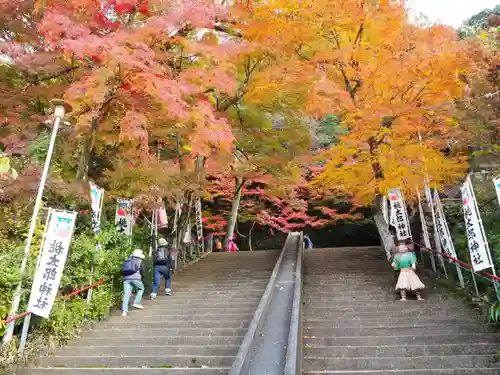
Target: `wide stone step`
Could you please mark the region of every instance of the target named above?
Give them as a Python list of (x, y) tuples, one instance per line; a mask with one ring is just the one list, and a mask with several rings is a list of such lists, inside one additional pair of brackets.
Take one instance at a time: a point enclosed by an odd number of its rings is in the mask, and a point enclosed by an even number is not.
[(393, 286), (384, 288), (368, 289), (360, 287), (356, 290), (351, 288), (343, 290), (334, 288), (326, 287), (308, 288), (304, 288), (304, 293), (309, 296), (313, 295), (318, 296), (337, 296), (350, 297), (372, 295), (382, 295), (391, 294), (398, 295)]
[(151, 302), (144, 305), (151, 306), (159, 306), (163, 304), (171, 306), (173, 305), (194, 304), (199, 303), (204, 301), (208, 304), (225, 303), (229, 301), (235, 304), (238, 303), (252, 301), (258, 301), (261, 297), (261, 293), (247, 296), (243, 295), (226, 295), (228, 296), (220, 295), (207, 296), (199, 295), (193, 296), (189, 298), (183, 298), (179, 296), (174, 295)]
[(55, 354), (65, 356), (155, 356), (200, 356), (235, 356), (239, 347), (238, 345), (209, 345), (205, 346), (201, 345), (162, 345), (158, 346), (146, 345), (119, 345), (115, 346), (73, 346), (62, 349)]
[(395, 300), (392, 302), (379, 302), (375, 303), (365, 302), (364, 303), (356, 302), (348, 303), (347, 301), (342, 303), (335, 303), (317, 300), (317, 301), (306, 300), (304, 306), (304, 310), (307, 311), (310, 309), (316, 309), (320, 308), (324, 311), (328, 310), (332, 312), (343, 311), (349, 311), (354, 312), (367, 310), (368, 305), (371, 311), (376, 312), (386, 311), (388, 312), (403, 311), (401, 312), (410, 311), (420, 311), (455, 309), (463, 310), (465, 308), (457, 303), (451, 303), (445, 307), (441, 306), (439, 303), (433, 302), (412, 300), (404, 301)]
[(401, 318), (396, 316), (387, 318), (387, 317), (363, 319), (357, 318), (337, 318), (323, 319), (320, 317), (314, 317), (309, 319), (305, 319), (303, 323), (304, 327), (322, 328), (349, 327), (360, 326), (362, 327), (367, 326), (374, 327), (403, 326), (454, 325), (461, 326), (459, 325), (468, 324), (480, 327), (476, 319), (470, 318), (449, 318), (445, 316), (443, 317), (429, 319), (428, 317), (414, 317), (410, 319), (406, 317)]
[(344, 370), (337, 371), (333, 370), (329, 371), (304, 371), (303, 375), (319, 375), (323, 374), (342, 375), (499, 375), (499, 370), (492, 368), (470, 368), (460, 369), (454, 368), (456, 369), (443, 369), (405, 370), (366, 370), (342, 371)]
[(40, 367), (63, 367), (67, 366), (76, 367), (152, 367), (200, 367), (204, 366), (215, 367), (231, 367), (235, 356), (194, 356), (190, 355), (182, 356), (172, 356), (166, 355), (158, 356), (150, 355), (146, 356), (142, 355), (134, 356), (53, 356), (41, 358)]
[[(210, 285), (205, 283), (198, 286), (191, 284), (184, 286), (183, 285), (179, 286), (179, 284), (173, 285), (173, 290), (176, 294), (183, 293), (194, 293), (192, 292), (201, 293), (210, 293), (215, 291), (219, 291), (219, 285), (215, 284)], [(248, 283), (237, 285), (231, 285), (231, 292), (246, 292), (250, 290), (264, 290), (267, 284), (267, 280), (260, 283)], [(159, 291), (162, 292), (162, 290)]]
[[(168, 297), (171, 299), (182, 299), (189, 299), (208, 298), (212, 298), (216, 297), (223, 298), (230, 298), (242, 296), (242, 295), (246, 296), (257, 297), (262, 295), (263, 290), (253, 288), (245, 290), (214, 290), (210, 292), (203, 292), (205, 291), (197, 292), (198, 291), (186, 293), (186, 292), (175, 291), (175, 293)], [(161, 296), (162, 292), (160, 289), (159, 296)]]
[(442, 334), (430, 333), (432, 334), (422, 332), (414, 335), (401, 331), (400, 335), (386, 336), (388, 335), (372, 336), (355, 336), (317, 337), (304, 337), (303, 342), (306, 347), (331, 346), (379, 346), (429, 345), (436, 345), (457, 343), (468, 344), (483, 344), (500, 343), (500, 335), (493, 333), (488, 334), (480, 333), (469, 333), (465, 334), (448, 333)]
[(139, 328), (112, 329), (101, 328), (86, 332), (82, 335), (85, 337), (122, 337), (131, 340), (136, 336), (149, 336), (151, 337), (159, 335), (164, 336), (212, 336), (243, 336), (246, 332), (246, 328), (157, 328), (153, 329)]
[(469, 311), (469, 312), (455, 309), (447, 310), (449, 309), (418, 310), (414, 309), (401, 311), (389, 314), (385, 312), (375, 312), (367, 311), (359, 312), (354, 315), (351, 311), (344, 311), (332, 312), (327, 309), (307, 309), (303, 315), (304, 320), (326, 320), (333, 319), (374, 320), (379, 321), (385, 319), (398, 319), (402, 320), (407, 319), (460, 319), (471, 319), (477, 322), (486, 321), (486, 315), (482, 312)]
[[(195, 309), (199, 308), (206, 309), (206, 308), (215, 309), (242, 308), (254, 307), (255, 309), (258, 304), (259, 299), (253, 300), (248, 300), (244, 301), (240, 300), (236, 301), (232, 299), (230, 300), (224, 300), (220, 301), (206, 300), (203, 304), (203, 300), (191, 301), (185, 301), (174, 303), (165, 303), (162, 301), (157, 301), (154, 303), (148, 304), (144, 304), (147, 308), (139, 312), (144, 313), (148, 311), (177, 311), (189, 309)], [(132, 308), (130, 311), (137, 311)]]
[[(163, 310), (159, 309), (153, 309), (149, 308), (142, 311), (141, 317), (147, 319), (151, 317), (171, 317), (174, 319), (179, 317), (194, 316), (199, 316), (201, 317), (206, 316), (210, 317), (217, 316), (238, 316), (251, 314), (256, 310), (256, 305), (252, 304), (247, 304), (246, 306), (216, 307), (210, 307), (206, 308), (200, 307), (196, 307), (188, 308), (184, 307), (178, 308), (170, 307)], [(118, 312), (113, 316), (119, 316)]]
[(496, 354), (500, 349), (500, 345), (496, 344), (441, 344), (439, 345), (428, 345), (386, 346), (335, 346), (313, 347), (305, 346), (304, 351), (304, 357), (341, 357), (345, 358), (362, 357), (411, 357), (434, 356), (468, 355), (487, 354)]
[(346, 314), (363, 316), (368, 313), (374, 315), (383, 316), (389, 313), (412, 314), (419, 314), (423, 315), (432, 314), (460, 314), (467, 315), (468, 311), (459, 306), (445, 306), (427, 305), (420, 303), (423, 301), (408, 301), (404, 302), (400, 302), (383, 306), (372, 305), (369, 310), (366, 309), (360, 310), (348, 305), (331, 305), (327, 306), (327, 304), (315, 305), (304, 304), (304, 314), (322, 314), (326, 313), (331, 314)]
[(101, 337), (81, 338), (71, 341), (67, 346), (90, 346), (94, 345), (99, 346), (116, 346), (125, 345), (128, 343), (139, 346), (147, 346), (190, 345), (240, 345), (244, 336), (165, 336), (165, 335), (149, 337), (149, 336), (140, 335), (138, 336), (134, 336), (132, 341), (126, 341), (121, 337)]
[[(239, 313), (229, 314), (225, 313), (217, 314), (207, 314), (202, 312), (187, 314), (173, 314), (168, 312), (147, 314), (141, 314), (141, 322), (145, 323), (162, 322), (166, 324), (176, 321), (250, 321), (253, 315), (253, 311), (249, 309), (250, 310), (243, 310)], [(123, 317), (117, 314), (109, 318), (108, 323), (128, 324), (137, 322), (137, 319), (131, 316)]]
[(415, 357), (411, 358), (407, 357), (382, 357), (344, 358), (308, 358), (304, 360), (303, 365), (304, 371), (337, 370), (363, 371), (367, 369), (374, 370), (387, 370), (418, 369), (422, 370), (427, 369), (444, 369), (467, 368), (475, 368), (479, 367), (500, 369), (500, 365), (494, 361), (496, 356), (490, 355), (461, 355), (457, 356), (435, 356)]
[(140, 374), (151, 375), (227, 375), (229, 371), (229, 368), (170, 368), (166, 367), (150, 368), (145, 367), (135, 368), (88, 368), (84, 369), (80, 368), (35, 368), (22, 370), (15, 374), (22, 375), (136, 375)]
[(242, 319), (238, 320), (214, 320), (210, 321), (206, 320), (196, 320), (192, 321), (184, 320), (153, 320), (147, 321), (143, 320), (137, 321), (132, 320), (124, 321), (113, 321), (105, 322), (100, 326), (104, 329), (159, 329), (166, 328), (170, 329), (185, 328), (195, 329), (196, 328), (202, 328), (204, 329), (211, 328), (215, 329), (220, 328), (247, 328), (250, 319)]
[(422, 325), (418, 326), (394, 327), (396, 326), (377, 327), (365, 326), (329, 328), (314, 328), (303, 327), (303, 333), (305, 337), (327, 337), (350, 336), (396, 336), (402, 333), (409, 335), (418, 335), (424, 332), (435, 334), (447, 334), (451, 332), (470, 333), (476, 333), (480, 330), (474, 326), (464, 325), (459, 327), (446, 325)]

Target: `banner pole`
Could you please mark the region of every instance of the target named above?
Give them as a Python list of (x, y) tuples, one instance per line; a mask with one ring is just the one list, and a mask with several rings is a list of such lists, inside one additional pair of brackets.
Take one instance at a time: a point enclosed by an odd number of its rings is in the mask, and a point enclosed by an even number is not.
[[(66, 113), (70, 113), (72, 109), (70, 105), (62, 100), (54, 99), (50, 101), (54, 108), (54, 122), (50, 141), (38, 190), (27, 236), (22, 260), (19, 273), (20, 274), (19, 281), (15, 289), (11, 307), (7, 318), (11, 318), (17, 315), (21, 299), (23, 279), (25, 278), (26, 269), (31, 249), (31, 244), (36, 227), (39, 211), (42, 205), (43, 194), (49, 170), (51, 160), (60, 123), (64, 117)], [(14, 331), (15, 322), (12, 322), (7, 325), (7, 329), (3, 337), (3, 345), (9, 344), (12, 339)]]
[[(97, 220), (97, 230), (95, 234), (96, 236), (97, 237), (100, 231), (101, 216), (102, 210), (104, 193), (104, 189), (98, 188), (101, 190), (101, 194), (99, 204), (99, 208)], [(93, 292), (93, 288), (90, 288), (87, 293), (87, 294), (86, 302), (88, 306), (91, 302)], [(94, 268), (94, 264), (92, 264), (90, 272), (89, 283), (89, 285), (92, 285), (93, 280)], [(97, 238), (96, 237), (96, 251), (99, 251), (100, 247), (100, 245)]]

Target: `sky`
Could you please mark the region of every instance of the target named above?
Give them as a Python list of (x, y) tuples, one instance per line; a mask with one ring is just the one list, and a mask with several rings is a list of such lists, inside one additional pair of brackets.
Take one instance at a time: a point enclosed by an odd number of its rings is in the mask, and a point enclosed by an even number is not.
[(464, 20), (486, 8), (493, 9), (496, 5), (500, 5), (500, 0), (408, 0), (410, 11), (410, 15), (414, 16), (422, 13), (428, 17), (432, 21), (438, 21), (443, 24), (455, 27), (460, 26)]

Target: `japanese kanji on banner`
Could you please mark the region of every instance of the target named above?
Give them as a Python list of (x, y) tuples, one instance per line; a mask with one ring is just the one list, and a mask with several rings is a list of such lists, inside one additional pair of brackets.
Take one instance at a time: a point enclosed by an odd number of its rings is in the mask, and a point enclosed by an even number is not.
[(500, 175), (493, 179), (493, 182), (495, 186), (495, 190), (497, 195), (499, 204), (500, 204)]
[(133, 217), (133, 200), (129, 200), (121, 199), (123, 200), (118, 200), (117, 205), (115, 219), (115, 223), (117, 227), (117, 231), (122, 234), (128, 235), (132, 235)]
[(469, 252), (474, 272), (475, 271), (480, 271), (492, 267), (488, 244), (485, 238), (474, 193), (470, 179), (468, 176), (466, 181), (461, 188), (465, 224), (468, 242)]
[[(457, 258), (454, 246), (444, 212), (439, 196), (438, 191), (434, 189), (434, 200), (436, 208), (436, 220), (437, 230), (441, 246), (442, 251), (453, 258)], [(450, 258), (449, 260), (451, 263), (452, 261)]]
[(390, 214), (390, 225), (396, 229), (397, 240), (404, 240), (409, 238), (412, 239), (405, 203), (404, 198), (399, 188), (395, 189), (391, 189), (389, 192)]
[(49, 317), (55, 298), (57, 294), (73, 232), (77, 214), (76, 212), (70, 212), (53, 210), (51, 214), (50, 220), (45, 233), (45, 238), (38, 265), (35, 275), (28, 304), (28, 311), (34, 314), (45, 318)]
[(201, 241), (202, 250), (203, 248), (204, 250), (204, 243), (202, 240), (203, 238), (203, 231), (202, 214), (202, 210), (201, 201), (199, 198), (195, 203), (196, 219), (197, 239), (199, 243)]
[(99, 234), (100, 230), (100, 222), (102, 203), (103, 198), (104, 194), (104, 190), (91, 182), (89, 182), (90, 186), (92, 215), (92, 230), (95, 235)]

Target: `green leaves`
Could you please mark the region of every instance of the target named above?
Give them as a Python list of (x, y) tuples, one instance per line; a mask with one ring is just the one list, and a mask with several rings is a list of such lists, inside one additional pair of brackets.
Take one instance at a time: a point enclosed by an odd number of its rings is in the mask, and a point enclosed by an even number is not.
[(491, 322), (500, 322), (500, 301), (498, 302), (497, 302), (490, 307), (488, 311), (488, 320)]
[(342, 124), (338, 115), (331, 114), (326, 116), (321, 120), (316, 129), (315, 139), (318, 147), (322, 148), (326, 148), (339, 143), (340, 142), (339, 138), (342, 136), (347, 134), (349, 130), (344, 126)]

